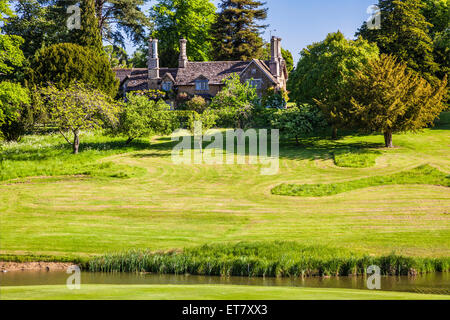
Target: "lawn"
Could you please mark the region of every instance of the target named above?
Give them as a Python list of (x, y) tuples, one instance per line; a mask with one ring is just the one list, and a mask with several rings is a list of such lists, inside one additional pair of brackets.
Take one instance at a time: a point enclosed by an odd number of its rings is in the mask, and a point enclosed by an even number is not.
[(78, 300), (98, 299), (103, 300), (115, 299), (132, 300), (231, 300), (429, 300), (448, 300), (450, 297), (445, 295), (418, 294), (414, 293), (341, 289), (298, 288), (286, 287), (231, 286), (199, 285), (96, 285), (82, 285), (80, 290), (68, 290), (66, 286), (36, 286), (4, 287), (0, 288), (0, 299), (7, 300), (31, 300), (35, 299), (44, 300)]
[[(335, 141), (320, 138), (303, 140), (301, 146), (283, 142), (280, 147), (280, 172), (273, 176), (260, 175), (260, 165), (176, 165), (171, 162), (172, 141), (166, 138), (155, 138), (150, 145), (145, 139), (127, 147), (119, 139), (90, 134), (82, 138), (81, 153), (77, 156), (72, 155), (59, 136), (29, 136), (20, 145), (6, 145), (0, 152), (3, 181), (0, 185), (0, 233), (1, 253), (13, 255), (45, 255), (49, 257), (86, 257), (105, 253), (134, 249), (166, 250), (215, 243), (234, 243), (242, 241), (294, 241), (302, 245), (316, 245), (341, 248), (368, 255), (397, 254), (419, 257), (450, 257), (450, 189), (444, 185), (422, 184), (403, 184), (363, 186), (320, 197), (290, 197), (271, 194), (272, 189), (283, 184), (293, 185), (336, 184), (367, 179), (379, 181), (381, 177), (391, 176), (426, 165), (439, 171), (445, 180), (450, 171), (450, 125), (444, 121), (437, 128), (427, 129), (420, 133), (394, 135), (395, 150), (383, 149), (383, 137), (379, 135), (349, 135)], [(345, 154), (345, 166), (338, 167), (335, 156)], [(355, 168), (348, 161), (357, 163)], [(354, 155), (347, 155), (355, 149)]]

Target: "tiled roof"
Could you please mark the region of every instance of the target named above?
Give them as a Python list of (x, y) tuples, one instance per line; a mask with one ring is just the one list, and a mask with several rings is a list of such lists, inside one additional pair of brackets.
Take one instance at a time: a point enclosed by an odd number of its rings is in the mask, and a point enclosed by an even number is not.
[(175, 77), (176, 85), (193, 85), (196, 79), (202, 76), (208, 79), (210, 84), (221, 84), (222, 80), (234, 73), (241, 73), (250, 62), (237, 61), (230, 61), (226, 62), (188, 62), (185, 68), (179, 68), (177, 76)]

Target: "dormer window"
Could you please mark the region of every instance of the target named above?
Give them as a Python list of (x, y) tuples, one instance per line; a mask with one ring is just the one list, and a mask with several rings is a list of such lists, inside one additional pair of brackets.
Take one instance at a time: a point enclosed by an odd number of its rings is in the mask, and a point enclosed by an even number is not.
[(172, 82), (170, 81), (164, 81), (162, 84), (162, 90), (166, 92), (171, 91), (172, 89)]
[(206, 79), (199, 79), (195, 81), (196, 92), (197, 91), (209, 91), (209, 81)]

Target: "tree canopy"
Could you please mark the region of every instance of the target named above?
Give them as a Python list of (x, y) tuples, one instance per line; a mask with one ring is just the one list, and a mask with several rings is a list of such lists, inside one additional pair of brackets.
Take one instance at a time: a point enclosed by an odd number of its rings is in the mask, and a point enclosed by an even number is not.
[(31, 62), (31, 66), (27, 72), (28, 80), (31, 85), (44, 86), (51, 82), (61, 89), (67, 88), (72, 82), (79, 82), (90, 85), (113, 97), (117, 94), (117, 90), (119, 84), (114, 73), (111, 68), (110, 63), (106, 55), (97, 53), (89, 49), (76, 44), (68, 43), (54, 45), (40, 49)]
[(248, 61), (254, 58), (260, 58), (263, 53), (263, 40), (260, 34), (267, 26), (256, 23), (267, 19), (267, 8), (261, 8), (265, 3), (253, 0), (222, 0), (218, 7), (222, 10), (218, 14), (217, 20), (212, 29), (212, 33), (214, 40), (214, 52), (215, 60), (230, 61), (236, 60)]
[(160, 48), (159, 49), (161, 65), (169, 67), (177, 67), (179, 54), (179, 41), (182, 37), (188, 41), (187, 50), (187, 56), (192, 61), (207, 61), (211, 59), (211, 53), (212, 49), (210, 33), (212, 24), (215, 22), (216, 17), (215, 12), (216, 8), (210, 0), (161, 0), (150, 9), (150, 16), (155, 25), (155, 30), (152, 35), (155, 38), (159, 39)]
[(341, 32), (328, 34), (324, 41), (312, 44), (301, 52), (301, 57), (296, 68), (291, 74), (288, 83), (288, 87), (291, 99), (300, 104), (313, 104), (318, 103), (322, 108), (325, 115), (333, 126), (337, 127), (346, 122), (347, 115), (343, 113), (341, 108), (342, 98), (342, 88), (350, 76), (360, 69), (372, 59), (377, 58), (379, 53), (376, 45), (370, 44), (365, 40), (361, 39), (355, 40), (347, 40)]
[(362, 70), (358, 72), (348, 81), (345, 95), (350, 99), (349, 112), (353, 115), (351, 123), (356, 127), (369, 132), (384, 132), (386, 147), (393, 147), (392, 138), (393, 133), (409, 131), (416, 131), (432, 124), (445, 107), (443, 100), (446, 93), (447, 77), (434, 88), (422, 77), (418, 73), (408, 70), (406, 64), (397, 62), (397, 57), (381, 55), (380, 59), (371, 60)]

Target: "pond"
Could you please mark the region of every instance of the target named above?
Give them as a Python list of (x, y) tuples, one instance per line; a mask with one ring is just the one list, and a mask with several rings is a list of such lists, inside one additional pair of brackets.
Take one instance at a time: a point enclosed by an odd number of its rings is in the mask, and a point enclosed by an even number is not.
[[(81, 284), (110, 284), (163, 285), (167, 284), (178, 285), (197, 285), (201, 284), (216, 285), (238, 285), (261, 286), (285, 286), (296, 287), (329, 288), (367, 289), (366, 280), (364, 277), (334, 277), (324, 278), (320, 277), (304, 278), (258, 278), (236, 277), (197, 276), (189, 275), (170, 275), (148, 274), (122, 273), (99, 273), (81, 272)], [(450, 294), (450, 273), (434, 273), (415, 277), (401, 276), (382, 276), (381, 281), (381, 290), (388, 291), (398, 291), (443, 294)], [(0, 273), (0, 286), (52, 285), (64, 285), (69, 275), (62, 271), (10, 271), (12, 272)]]

